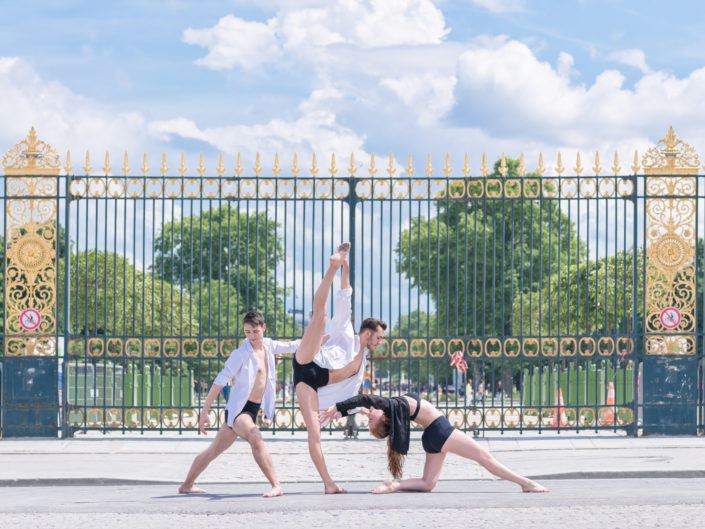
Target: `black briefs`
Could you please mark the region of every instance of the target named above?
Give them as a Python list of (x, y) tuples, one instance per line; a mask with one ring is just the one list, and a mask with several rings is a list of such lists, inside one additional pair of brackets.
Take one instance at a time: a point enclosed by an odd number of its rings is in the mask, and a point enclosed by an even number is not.
[(303, 382), (315, 390), (327, 385), (329, 380), (329, 370), (321, 367), (316, 364), (313, 361), (303, 365), (297, 362), (295, 355), (293, 358), (293, 373), (294, 389), (298, 384), (299, 382)]
[(424, 431), (421, 439), (424, 450), (428, 453), (439, 453), (450, 435), (453, 433), (454, 428), (449, 422), (446, 417), (441, 415), (430, 424)]
[[(256, 419), (262, 403), (253, 402), (248, 400), (244, 406), (242, 410), (235, 418), (235, 421), (241, 414), (246, 414), (250, 416), (256, 425)], [(225, 413), (225, 424), (228, 425), (228, 411), (226, 408)]]

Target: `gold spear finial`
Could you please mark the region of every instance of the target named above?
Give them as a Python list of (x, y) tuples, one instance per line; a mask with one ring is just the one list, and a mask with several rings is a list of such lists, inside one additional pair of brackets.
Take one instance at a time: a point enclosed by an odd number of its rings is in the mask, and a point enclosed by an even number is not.
[(640, 167), (638, 159), (638, 154), (637, 150), (635, 150), (634, 157), (634, 162), (632, 166), (631, 167), (634, 175), (638, 174)]
[(187, 168), (185, 164), (185, 153), (182, 151), (180, 158), (180, 165), (178, 169), (178, 171), (182, 178), (184, 177), (187, 171)]
[(334, 152), (331, 156), (331, 165), (329, 169), (329, 172), (332, 178), (335, 178), (336, 174), (338, 170), (336, 163), (335, 153)]
[(224, 166), (223, 161), (223, 155), (221, 151), (219, 154), (219, 162), (217, 167), (216, 168), (216, 172), (221, 179), (226, 169)]
[(427, 178), (431, 178), (433, 171), (433, 170), (431, 162), (431, 155), (429, 152), (427, 155), (427, 162), (426, 167), (424, 171), (427, 177)]
[(354, 177), (357, 170), (357, 167), (355, 166), (354, 157), (354, 153), (351, 153), (350, 158), (350, 164), (348, 168), (350, 178)]
[(523, 151), (520, 155), (520, 162), (518, 170), (518, 173), (520, 177), (525, 177), (527, 170), (525, 163)]
[(576, 166), (574, 170), (577, 176), (580, 177), (584, 169), (581, 164), (581, 159), (580, 152), (577, 153), (576, 162)]
[(317, 161), (315, 151), (312, 156), (312, 165), (310, 169), (310, 172), (313, 178), (316, 178), (319, 171), (319, 169), (317, 166)]
[(276, 176), (274, 177), (278, 178), (281, 172), (281, 169), (278, 156), (278, 152), (275, 152), (275, 156), (274, 167), (273, 166), (272, 173)]
[(297, 177), (299, 172), (300, 172), (300, 168), (298, 166), (298, 158), (297, 153), (294, 153), (293, 164), (293, 166), (291, 170), (295, 178)]
[(83, 168), (85, 173), (85, 176), (90, 176), (91, 170), (92, 172), (92, 167), (90, 163), (90, 160), (89, 151), (86, 151), (86, 155), (85, 164)]
[(256, 154), (256, 160), (254, 170), (256, 177), (259, 177), (262, 170), (262, 169), (260, 161), (260, 154), (258, 151)]
[(144, 177), (146, 177), (149, 171), (149, 168), (147, 164), (147, 154), (145, 151), (143, 154), (143, 163), (141, 169), (140, 169)]
[(489, 174), (489, 169), (487, 166), (486, 157), (486, 153), (483, 152), (482, 159), (482, 164), (480, 170), (480, 172), (483, 177), (487, 177), (488, 172)]
[(465, 179), (469, 177), (471, 172), (471, 168), (469, 166), (469, 161), (468, 154), (469, 153), (465, 152), (464, 159), (464, 163), (462, 171), (464, 175)]
[(160, 172), (163, 178), (164, 177), (165, 177), (168, 171), (167, 161), (166, 160), (166, 154), (164, 151), (162, 154), (162, 159), (160, 168)]
[(562, 153), (558, 152), (557, 163), (557, 165), (555, 169), (559, 177), (561, 177), (565, 169), (562, 165), (561, 154)]
[(413, 174), (415, 170), (413, 166), (411, 153), (409, 153), (408, 156), (408, 162), (407, 166), (406, 171), (409, 177), (413, 177)]
[(373, 179), (376, 175), (377, 170), (375, 162), (375, 154), (371, 152), (370, 162), (370, 166), (368, 169), (369, 174)]
[(600, 172), (602, 171), (602, 167), (600, 165), (599, 156), (599, 152), (595, 152), (595, 163), (591, 170), (593, 170), (596, 177), (599, 176)]
[(618, 176), (621, 169), (619, 165), (618, 158), (618, 154), (615, 150), (614, 160), (614, 164), (611, 168), (613, 172), (614, 176)]
[(541, 151), (539, 154), (539, 161), (538, 166), (536, 171), (539, 175), (539, 176), (543, 177), (546, 170), (543, 163), (543, 156)]
[(204, 174), (205, 174), (206, 170), (204, 163), (204, 159), (203, 154), (201, 151), (199, 154), (199, 165), (197, 169), (197, 171), (200, 177), (203, 178)]
[(445, 166), (443, 170), (443, 171), (446, 176), (446, 178), (449, 178), (452, 172), (452, 167), (450, 166), (450, 162), (449, 153), (446, 153), (445, 162)]
[(67, 175), (70, 174), (73, 168), (71, 164), (70, 154), (70, 150), (67, 150), (66, 161), (64, 167), (65, 171)]
[(127, 151), (125, 151), (124, 156), (124, 161), (123, 165), (121, 169), (124, 177), (127, 177), (129, 173), (130, 169), (129, 165), (128, 164), (128, 155)]
[(389, 160), (387, 171), (390, 179), (393, 178), (396, 171), (396, 168), (395, 168), (393, 155), (390, 151)]
[(508, 172), (508, 167), (506, 161), (505, 153), (503, 152), (501, 157), (501, 161), (499, 171), (502, 176), (502, 177), (506, 177)]
[(240, 178), (242, 173), (244, 170), (241, 163), (241, 154), (242, 153), (238, 152), (237, 157), (237, 163), (235, 168), (234, 171), (237, 177)]
[(104, 176), (109, 176), (111, 171), (111, 167), (109, 161), (109, 153), (110, 152), (106, 151), (105, 158), (105, 163), (102, 169), (104, 173)]

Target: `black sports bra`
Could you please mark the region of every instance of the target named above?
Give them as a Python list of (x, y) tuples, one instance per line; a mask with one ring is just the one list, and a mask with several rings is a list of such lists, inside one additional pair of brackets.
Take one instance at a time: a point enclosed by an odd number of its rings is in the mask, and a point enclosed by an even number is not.
[(410, 417), (411, 421), (415, 420), (420, 410), (421, 402), (421, 400), (418, 394), (411, 392), (404, 395), (415, 399), (417, 404), (417, 407), (414, 413)]

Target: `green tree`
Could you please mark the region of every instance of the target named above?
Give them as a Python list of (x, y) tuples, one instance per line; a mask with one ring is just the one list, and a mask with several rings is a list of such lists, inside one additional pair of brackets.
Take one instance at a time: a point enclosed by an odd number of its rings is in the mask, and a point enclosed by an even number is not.
[[(89, 250), (71, 256), (69, 278), (70, 333), (107, 334), (145, 336), (190, 336), (198, 334), (199, 324), (196, 316), (198, 312), (191, 299), (190, 293), (161, 279), (157, 279), (135, 269), (125, 257), (106, 251)], [(64, 311), (63, 300), (67, 300), (62, 281), (59, 287), (59, 320), (63, 321)], [(63, 258), (58, 265), (64, 270)]]
[[(500, 161), (496, 162), (491, 177), (505, 181), (507, 195), (513, 193), (517, 198), (491, 199), (485, 190), (484, 198), (459, 201), (448, 199), (436, 200), (435, 215), (412, 217), (409, 228), (402, 233), (396, 249), (397, 270), (411, 280), (411, 284), (431, 296), (437, 309), (435, 328), (429, 329), (431, 335), (505, 335), (513, 333), (514, 299), (519, 292), (527, 293), (538, 289), (558, 268), (560, 263), (574, 262), (585, 254), (585, 244), (577, 239), (574, 226), (555, 201), (521, 198), (521, 187), (505, 180), (518, 178), (519, 160), (507, 159), (508, 173), (506, 178), (500, 175)], [(526, 178), (539, 178), (537, 174), (529, 174)]]
[(201, 336), (242, 334), (240, 321), (243, 314), (249, 310), (260, 310), (265, 315), (270, 335), (291, 336), (297, 332), (292, 318), (285, 314), (283, 300), (284, 289), (276, 285), (276, 266), (284, 257), (281, 239), (277, 231), (280, 225), (267, 217), (266, 212), (247, 214), (228, 204), (182, 219), (167, 223), (155, 242), (155, 258), (151, 270), (156, 277), (181, 286), (189, 291), (198, 310), (197, 316)]
[[(567, 335), (601, 333), (624, 333), (632, 331), (632, 323), (634, 294), (633, 281), (634, 273), (633, 250), (627, 250), (604, 258), (596, 262), (590, 260), (577, 264), (565, 264), (548, 278), (538, 291), (517, 294), (514, 301), (514, 333), (524, 335)], [(643, 299), (643, 279), (637, 280), (637, 299)], [(637, 270), (644, 253), (637, 252)], [(641, 318), (642, 304), (637, 302), (637, 314)]]

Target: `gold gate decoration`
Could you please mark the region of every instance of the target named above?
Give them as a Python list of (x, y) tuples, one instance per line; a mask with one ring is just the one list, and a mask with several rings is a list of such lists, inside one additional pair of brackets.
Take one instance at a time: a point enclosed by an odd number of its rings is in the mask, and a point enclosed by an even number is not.
[[(695, 292), (696, 180), (699, 168), (699, 157), (692, 147), (678, 138), (671, 126), (665, 138), (661, 140), (644, 155), (642, 163), (646, 177), (646, 211), (645, 242), (646, 264), (645, 291), (646, 355), (695, 355)], [(680, 324), (673, 329), (665, 328), (660, 319), (662, 311), (670, 307), (677, 309), (681, 315)]]
[[(33, 127), (27, 138), (14, 146), (3, 158), (6, 204), (5, 221), (6, 251), (5, 300), (5, 354), (9, 356), (56, 355), (56, 298), (57, 262), (57, 212), (58, 178), (61, 168), (58, 155), (48, 144), (39, 140)], [(27, 308), (37, 312), (25, 313), (24, 317), (35, 318), (38, 312), (40, 319), (38, 326), (22, 324), (20, 320)]]

